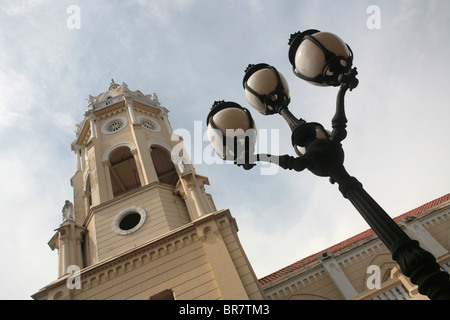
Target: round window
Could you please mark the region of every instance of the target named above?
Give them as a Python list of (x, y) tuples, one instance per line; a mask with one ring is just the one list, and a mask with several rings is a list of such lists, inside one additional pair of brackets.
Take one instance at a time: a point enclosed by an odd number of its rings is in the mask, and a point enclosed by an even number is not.
[(152, 121), (146, 119), (142, 121), (141, 124), (144, 128), (154, 131), (158, 130), (157, 129), (156, 124)]
[(136, 231), (142, 226), (146, 218), (146, 214), (145, 210), (139, 207), (134, 206), (126, 209), (120, 212), (114, 219), (112, 227), (115, 232), (121, 235), (126, 235)]
[(140, 116), (137, 117), (137, 121), (140, 123), (142, 127), (148, 130), (157, 132), (161, 130), (161, 128), (159, 124), (157, 122), (150, 118), (149, 117), (140, 115)]
[(124, 126), (124, 123), (120, 118), (109, 123), (107, 127), (106, 126), (106, 131), (110, 133), (112, 133), (118, 131)]
[(119, 223), (119, 228), (122, 230), (127, 230), (127, 231), (137, 226), (139, 223), (141, 219), (141, 215), (140, 214), (135, 212), (131, 212), (122, 218)]
[(113, 119), (112, 119), (104, 124), (101, 128), (102, 133), (107, 134), (112, 134), (117, 132), (121, 130), (126, 126), (128, 122), (126, 118), (127, 117), (117, 117)]

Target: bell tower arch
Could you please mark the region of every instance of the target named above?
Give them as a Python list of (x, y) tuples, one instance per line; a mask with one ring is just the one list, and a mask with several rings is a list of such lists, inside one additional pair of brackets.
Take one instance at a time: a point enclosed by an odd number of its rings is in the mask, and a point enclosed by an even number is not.
[[(49, 242), (50, 248), (58, 250), (59, 257), (58, 280), (34, 295), (34, 299), (51, 299), (55, 297), (69, 299), (146, 299), (163, 296), (184, 299), (209, 299), (232, 298), (241, 299), (262, 299), (262, 291), (237, 237), (237, 224), (228, 210), (217, 210), (211, 196), (205, 192), (205, 185), (209, 184), (208, 178), (197, 174), (187, 155), (174, 154), (181, 139), (173, 134), (168, 118), (168, 110), (161, 105), (156, 94), (145, 95), (139, 91), (131, 91), (124, 82), (120, 85), (112, 81), (107, 91), (96, 96), (89, 96), (88, 105), (82, 121), (77, 125), (76, 138), (72, 145), (77, 161), (77, 171), (70, 181), (74, 191), (74, 202), (66, 201), (63, 213), (63, 222)], [(74, 266), (79, 269), (79, 288), (71, 288), (66, 282), (71, 279)], [(171, 295), (159, 294), (171, 291)]]

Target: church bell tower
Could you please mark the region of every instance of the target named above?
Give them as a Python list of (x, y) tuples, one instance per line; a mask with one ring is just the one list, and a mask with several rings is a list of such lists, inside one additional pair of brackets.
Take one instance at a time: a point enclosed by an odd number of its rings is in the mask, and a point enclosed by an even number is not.
[(261, 288), (237, 236), (237, 225), (229, 210), (217, 210), (211, 196), (205, 192), (205, 185), (209, 184), (208, 178), (197, 174), (186, 154), (174, 152), (182, 141), (180, 137), (174, 135), (168, 119), (168, 110), (161, 105), (156, 94), (144, 94), (138, 90), (132, 92), (124, 82), (120, 85), (112, 81), (107, 91), (96, 96), (89, 96), (87, 109), (81, 122), (76, 127), (76, 138), (71, 147), (76, 156), (77, 164), (76, 172), (70, 181), (74, 192), (73, 201), (66, 200), (62, 208), (62, 222), (48, 243), (52, 250), (57, 250), (59, 258), (58, 276), (56, 280), (32, 295), (33, 299), (71, 299), (76, 300), (95, 299), (99, 300), (108, 299), (179, 299), (183, 300), (202, 299), (263, 299)]

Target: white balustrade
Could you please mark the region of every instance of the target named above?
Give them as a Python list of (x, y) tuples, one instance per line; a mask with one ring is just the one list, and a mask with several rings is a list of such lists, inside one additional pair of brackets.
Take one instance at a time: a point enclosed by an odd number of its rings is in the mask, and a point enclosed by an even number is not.
[(390, 288), (383, 292), (371, 297), (370, 300), (408, 300), (410, 299), (409, 295), (402, 285), (400, 284), (398, 285)]
[(119, 96), (112, 97), (100, 102), (93, 104), (93, 110), (96, 111), (120, 102), (125, 100), (124, 96), (123, 95), (119, 95)]

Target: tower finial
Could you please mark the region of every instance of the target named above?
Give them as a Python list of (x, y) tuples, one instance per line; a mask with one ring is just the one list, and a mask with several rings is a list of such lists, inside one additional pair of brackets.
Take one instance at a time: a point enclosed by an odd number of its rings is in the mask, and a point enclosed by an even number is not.
[(111, 83), (108, 90), (109, 91), (116, 89), (116, 88), (120, 86), (116, 83), (115, 82), (113, 78), (111, 80)]

